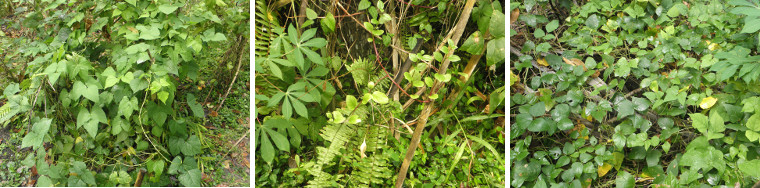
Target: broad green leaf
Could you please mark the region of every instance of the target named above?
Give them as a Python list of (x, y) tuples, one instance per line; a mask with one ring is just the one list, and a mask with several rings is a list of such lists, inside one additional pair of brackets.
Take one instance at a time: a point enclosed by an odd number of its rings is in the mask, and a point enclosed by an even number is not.
[(289, 150), (290, 152), (290, 144), (285, 135), (283, 135), (276, 131), (270, 130), (272, 129), (265, 129), (268, 133), (274, 143), (280, 150), (288, 152)]
[(341, 123), (347, 119), (343, 116), (343, 114), (337, 111), (333, 111), (332, 114), (333, 119), (333, 123), (339, 124), (340, 123)]
[(539, 102), (531, 106), (529, 111), (530, 113), (533, 117), (537, 117), (545, 114), (546, 112), (546, 107), (544, 103), (545, 102)]
[(34, 150), (42, 146), (43, 140), (47, 133), (51, 125), (52, 119), (43, 118), (32, 125), (32, 130), (27, 133), (27, 135), (23, 138), (21, 147), (23, 148), (32, 146)]
[(140, 31), (140, 39), (149, 40), (151, 40), (158, 39), (160, 35), (160, 31), (157, 27), (144, 25), (137, 25), (135, 28)]
[[(497, 63), (499, 63), (505, 59), (505, 38), (501, 37), (503, 38), (500, 38), (488, 41), (487, 48), (486, 57), (487, 61), (487, 65), (493, 65)], [(548, 51), (548, 48), (544, 50), (540, 50), (545, 52)], [(551, 47), (547, 44), (547, 48), (548, 46), (549, 48)], [(546, 44), (547, 43), (542, 43), (542, 44)]]
[(384, 94), (378, 91), (374, 91), (372, 94), (372, 100), (378, 103), (379, 104), (385, 104), (389, 102), (389, 101), (388, 97)]
[[(180, 167), (182, 163), (182, 159), (180, 156), (176, 156), (172, 161), (168, 169), (168, 174), (177, 174)], [(271, 147), (271, 144), (270, 145)]]
[(186, 96), (186, 101), (191, 110), (196, 117), (203, 118), (205, 115), (201, 104), (200, 104), (196, 101), (196, 97), (192, 94), (188, 93)]
[(82, 92), (82, 96), (96, 103), (100, 102), (99, 101), (99, 96), (98, 87), (97, 85), (89, 84), (91, 85), (87, 85), (87, 86)]
[(180, 174), (179, 179), (180, 183), (184, 186), (189, 187), (199, 187), (201, 186), (200, 181), (201, 183), (201, 171), (198, 169), (193, 169), (186, 172), (187, 173)]
[(178, 6), (177, 6), (169, 4), (163, 4), (158, 7), (159, 11), (160, 11), (165, 14), (170, 14), (172, 13), (180, 7)]
[(708, 118), (708, 117), (702, 114), (696, 113), (691, 113), (693, 114), (689, 114), (689, 115), (692, 120), (692, 126), (696, 128), (700, 132), (704, 134), (707, 134)]
[(298, 100), (294, 97), (289, 97), (293, 107), (295, 109), (296, 113), (303, 117), (304, 117), (308, 118), (308, 111), (303, 103), (299, 100)]
[(347, 118), (349, 124), (356, 124), (361, 122), (362, 121), (359, 117), (359, 116), (354, 114), (354, 115), (349, 116), (348, 120)]
[(747, 19), (746, 23), (745, 23), (743, 28), (741, 31), (741, 33), (754, 33), (760, 30), (760, 19)]
[(165, 91), (160, 91), (157, 95), (158, 99), (161, 100), (165, 105), (166, 103), (167, 98), (168, 100), (169, 94), (169, 93)]
[(317, 14), (315, 11), (309, 8), (306, 8), (306, 15), (308, 19), (312, 20), (316, 19), (318, 15)]
[(352, 95), (347, 95), (346, 98), (346, 103), (347, 107), (349, 110), (353, 110), (358, 106), (358, 102), (356, 98)]
[(620, 171), (622, 172), (618, 172), (615, 182), (617, 188), (633, 188), (635, 185), (635, 181), (633, 175), (625, 171)]
[(547, 24), (546, 27), (546, 32), (551, 32), (555, 30), (559, 27), (559, 23), (558, 20), (553, 20)]
[(760, 131), (760, 113), (754, 113), (747, 121), (746, 126), (751, 130), (756, 131)]
[(51, 180), (48, 176), (43, 176), (45, 175), (41, 176), (40, 176), (37, 181), (37, 187), (52, 187), (54, 186)]
[(90, 121), (90, 112), (85, 108), (80, 108), (80, 109), (77, 116), (77, 128), (78, 128)]
[(90, 114), (92, 119), (95, 120), (96, 120), (101, 123), (108, 123), (108, 118), (107, 118), (105, 113), (102, 108), (98, 107), (92, 107), (91, 113)]
[(506, 32), (505, 31), (505, 24), (506, 22), (504, 13), (500, 11), (492, 11), (492, 13), (489, 24), (488, 29), (491, 35), (495, 38), (503, 38)]
[(372, 4), (371, 3), (369, 0), (361, 0), (358, 6), (358, 10), (360, 10), (360, 11), (365, 9), (370, 8), (368, 7)]
[(94, 121), (92, 120), (87, 123), (83, 125), (84, 128), (91, 137), (95, 138), (98, 132), (98, 121)]
[(753, 177), (760, 177), (760, 160), (756, 159), (748, 161), (746, 161), (736, 166), (739, 166), (739, 170), (746, 175)]
[(335, 27), (336, 21), (333, 14), (328, 12), (325, 17), (326, 18), (321, 19), (320, 24), (321, 22), (322, 30), (326, 33), (330, 33), (335, 31)]
[(634, 107), (632, 102), (626, 99), (623, 99), (619, 104), (618, 112), (618, 116), (617, 117), (621, 119), (623, 118), (634, 114)]
[(196, 135), (193, 135), (189, 137), (185, 143), (185, 144), (181, 151), (185, 156), (193, 156), (202, 152), (201, 149), (201, 143), (199, 139)]

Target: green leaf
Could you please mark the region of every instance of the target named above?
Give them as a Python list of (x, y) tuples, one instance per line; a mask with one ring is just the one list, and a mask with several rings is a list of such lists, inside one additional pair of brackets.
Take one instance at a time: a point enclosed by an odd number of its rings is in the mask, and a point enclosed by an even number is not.
[(90, 112), (85, 108), (80, 108), (77, 118), (77, 128), (78, 128), (90, 121)]
[(174, 12), (180, 6), (177, 6), (169, 4), (163, 4), (158, 7), (159, 11), (160, 11), (165, 14), (170, 14)]
[(689, 115), (692, 120), (692, 126), (695, 128), (700, 132), (704, 134), (707, 134), (708, 119), (707, 116), (704, 115), (699, 113), (691, 113), (693, 114), (689, 114)]
[(623, 171), (619, 172), (618, 173), (615, 182), (617, 188), (633, 188), (635, 185), (635, 181), (633, 175), (630, 174), (630, 173)]
[(261, 131), (260, 138), (260, 142), (261, 144), (259, 148), (260, 148), (260, 154), (264, 160), (265, 161), (270, 164), (271, 164), (275, 154), (275, 151), (270, 140), (269, 139), (265, 131)]
[(40, 176), (37, 181), (37, 187), (52, 187), (54, 186), (51, 180), (48, 176)]
[(372, 94), (372, 100), (378, 103), (379, 104), (385, 104), (389, 102), (389, 101), (388, 97), (384, 94), (378, 91), (374, 91)]
[(687, 5), (685, 5), (681, 3), (676, 3), (668, 10), (667, 15), (670, 17), (676, 17), (682, 14), (686, 14), (688, 10), (686, 6)]
[(643, 112), (647, 110), (651, 104), (650, 101), (644, 98), (632, 97), (632, 100), (633, 106), (636, 111)]
[(349, 124), (356, 124), (361, 122), (361, 120), (358, 115), (354, 115), (356, 114), (349, 116), (348, 120), (347, 118)]
[(99, 96), (98, 89), (97, 85), (91, 84), (90, 84), (82, 91), (82, 95), (86, 98), (96, 103), (100, 102), (99, 101)]
[(158, 27), (142, 25), (137, 25), (135, 28), (140, 31), (140, 39), (149, 40), (151, 40), (158, 39), (160, 35), (160, 31), (158, 28)]
[(189, 93), (186, 96), (186, 101), (191, 110), (196, 117), (203, 118), (205, 115), (201, 104), (200, 104), (196, 101), (196, 97), (193, 94)]
[(290, 152), (290, 146), (289, 142), (284, 135), (283, 135), (276, 131), (269, 129), (265, 129), (268, 133), (274, 143), (280, 150), (288, 152), (289, 150)]
[(748, 161), (747, 161), (736, 166), (739, 166), (739, 170), (746, 175), (753, 177), (760, 177), (760, 160), (756, 159)]
[(306, 15), (308, 19), (313, 20), (317, 18), (318, 17), (317, 13), (313, 10), (309, 8), (306, 8)]
[(346, 98), (346, 103), (347, 107), (349, 110), (353, 110), (358, 106), (358, 102), (356, 98), (352, 95), (347, 95)]
[(166, 103), (167, 98), (168, 100), (169, 94), (169, 93), (165, 91), (162, 91), (158, 93), (157, 94), (158, 99), (162, 101), (165, 105)]
[(619, 103), (618, 114), (618, 118), (620, 118), (621, 119), (630, 115), (633, 115), (634, 113), (633, 103), (630, 101), (626, 99), (624, 100), (623, 100)]
[(92, 138), (95, 138), (96, 134), (97, 136), (98, 128), (98, 122), (96, 121), (89, 121), (88, 123), (84, 124), (84, 128), (89, 134)]
[(23, 138), (21, 147), (23, 148), (32, 146), (34, 150), (42, 146), (43, 140), (45, 136), (48, 132), (51, 125), (52, 119), (43, 118), (32, 125), (32, 130)]
[(292, 105), (296, 112), (298, 114), (303, 117), (309, 118), (308, 117), (308, 111), (303, 103), (295, 98), (296, 97), (290, 97)]
[(189, 137), (185, 143), (184, 146), (181, 151), (186, 157), (189, 156), (193, 156), (202, 152), (201, 145), (201, 143), (199, 139), (196, 135), (193, 135)]
[(182, 162), (182, 158), (180, 156), (176, 156), (172, 161), (168, 169), (168, 174), (177, 174)]
[(558, 20), (553, 20), (547, 24), (545, 28), (546, 28), (546, 32), (551, 32), (557, 29), (559, 25)]
[(193, 169), (184, 173), (179, 176), (179, 180), (182, 185), (188, 187), (200, 187), (201, 177), (201, 171), (198, 169)]
[(369, 8), (369, 7), (371, 4), (372, 3), (368, 0), (364, 0), (360, 1), (360, 2), (358, 6), (358, 10), (363, 10)]
[(108, 123), (108, 119), (105, 113), (102, 108), (93, 106), (90, 114), (92, 119), (102, 123)]
[(747, 19), (747, 20), (742, 30), (741, 29), (741, 33), (754, 33), (760, 30), (760, 19)]
[(284, 101), (282, 106), (281, 109), (283, 117), (288, 118), (292, 117), (293, 109), (293, 108), (290, 101), (289, 97), (285, 97), (283, 101)]
[(751, 130), (756, 131), (760, 131), (760, 113), (754, 113), (747, 121), (746, 126)]
[(503, 38), (505, 35), (505, 25), (506, 21), (505, 18), (505, 14), (500, 11), (492, 11), (492, 14), (490, 18), (490, 22), (488, 28), (489, 33), (495, 38)]
[(725, 135), (721, 133), (725, 130), (725, 126), (724, 122), (725, 122), (721, 115), (717, 113), (719, 111), (715, 110), (710, 112), (710, 116), (709, 120), (710, 122), (710, 126), (708, 127), (708, 131), (709, 131), (707, 135), (708, 139), (721, 138)]
[(339, 124), (340, 123), (341, 123), (347, 119), (343, 116), (343, 114), (338, 111), (333, 111), (332, 113), (333, 119), (333, 123)]
[(333, 14), (328, 12), (325, 16), (326, 17), (320, 20), (320, 21), (323, 31), (325, 31), (325, 33), (330, 33), (335, 31), (335, 27), (336, 21)]
[[(503, 37), (497, 39), (491, 40), (488, 42), (486, 55), (487, 63), (489, 66), (499, 63), (505, 59), (505, 40)], [(551, 46), (547, 43), (541, 43), (546, 45), (546, 49), (541, 51), (547, 52), (550, 47)]]
[(545, 102), (539, 102), (530, 107), (529, 113), (534, 117), (536, 117), (544, 115), (546, 111), (546, 107), (544, 103)]

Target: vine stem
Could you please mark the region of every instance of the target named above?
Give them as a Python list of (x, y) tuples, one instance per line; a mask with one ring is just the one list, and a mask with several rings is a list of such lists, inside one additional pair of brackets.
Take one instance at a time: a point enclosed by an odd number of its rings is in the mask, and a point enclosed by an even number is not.
[[(144, 98), (139, 110), (138, 116), (139, 122), (140, 120), (139, 124), (142, 130), (142, 133), (151, 144), (161, 157), (168, 161), (170, 161), (169, 159), (164, 156), (147, 134), (142, 124), (143, 124), (142, 112), (143, 106), (144, 108), (145, 101), (147, 101), (148, 92), (146, 89), (145, 93)], [(153, 64), (155, 60), (152, 60), (151, 64)], [(148, 54), (150, 55), (150, 53), (148, 50)], [(152, 82), (152, 78), (151, 80), (148, 82)]]
[[(234, 84), (239, 73), (242, 62), (242, 58), (244, 53), (240, 53), (238, 60), (238, 62), (235, 74), (232, 81), (229, 86), (220, 104), (217, 108), (216, 111), (218, 111), (223, 105), (233, 85)], [(240, 40), (242, 40), (242, 35), (237, 38)]]

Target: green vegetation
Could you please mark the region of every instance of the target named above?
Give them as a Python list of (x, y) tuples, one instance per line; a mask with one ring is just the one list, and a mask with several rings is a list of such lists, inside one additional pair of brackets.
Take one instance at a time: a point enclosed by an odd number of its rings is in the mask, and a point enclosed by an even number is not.
[(511, 131), (511, 187), (526, 187), (568, 186), (575, 187), (642, 187), (646, 186), (663, 187), (750, 187), (760, 179), (760, 143), (760, 118), (758, 80), (760, 76), (759, 55), (760, 3), (756, 0), (704, 1), (641, 0), (633, 1), (578, 1), (528, 0), (511, 3), (510, 38), (511, 68), (510, 97)]
[(0, 186), (231, 186), (249, 186), (247, 142), (239, 144), (248, 135), (249, 83), (249, 24), (249, 16), (249, 1), (154, 1), (132, 0), (120, 1), (102, 0), (78, 2), (74, 1), (0, 1), (0, 62), (0, 85), (3, 91), (0, 97), (0, 163), (9, 167), (0, 171)]
[(264, 187), (401, 187), (505, 187), (504, 167), (505, 155), (504, 113), (505, 101), (505, 19), (503, 2), (487, 0), (452, 1), (448, 0), (422, 1), (266, 1), (256, 1), (255, 52), (255, 149), (256, 185)]

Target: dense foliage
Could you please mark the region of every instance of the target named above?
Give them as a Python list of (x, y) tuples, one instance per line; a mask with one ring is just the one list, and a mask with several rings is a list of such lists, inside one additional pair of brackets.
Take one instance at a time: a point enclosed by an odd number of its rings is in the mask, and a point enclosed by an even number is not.
[[(247, 47), (248, 25), (249, 14), (247, 1), (195, 0), (168, 1), (126, 0), (58, 1), (3, 2), (1, 12), (10, 11), (16, 15), (8, 20), (17, 20), (2, 27), (13, 28), (15, 37), (3, 47), (1, 64), (3, 93), (1, 97), (0, 124), (23, 130), (22, 148), (30, 147), (32, 151), (22, 163), (31, 170), (37, 186), (133, 186), (144, 177), (143, 186), (202, 186), (202, 176), (207, 173), (202, 161), (209, 159), (201, 155), (211, 143), (205, 133), (206, 114), (202, 97), (192, 94), (199, 77), (199, 66), (211, 63), (225, 67), (236, 64), (239, 71)], [(234, 48), (226, 52), (234, 58), (212, 57), (220, 48)], [(234, 78), (223, 83), (231, 86)]]
[(504, 2), (487, 0), (451, 1), (447, 0), (417, 1), (267, 1), (256, 1), (255, 117), (256, 185), (267, 187), (360, 187), (421, 186), (504, 187), (504, 147), (505, 67), (505, 27)]
[(758, 60), (760, 19), (760, 3), (756, 0), (704, 1), (641, 0), (579, 1), (528, 0), (511, 4), (511, 60), (510, 105), (511, 123), (511, 186), (524, 187), (570, 186), (574, 187), (603, 186), (632, 187), (636, 186), (699, 187), (725, 186), (749, 187), (760, 179), (760, 133), (760, 118), (758, 80), (760, 76)]

